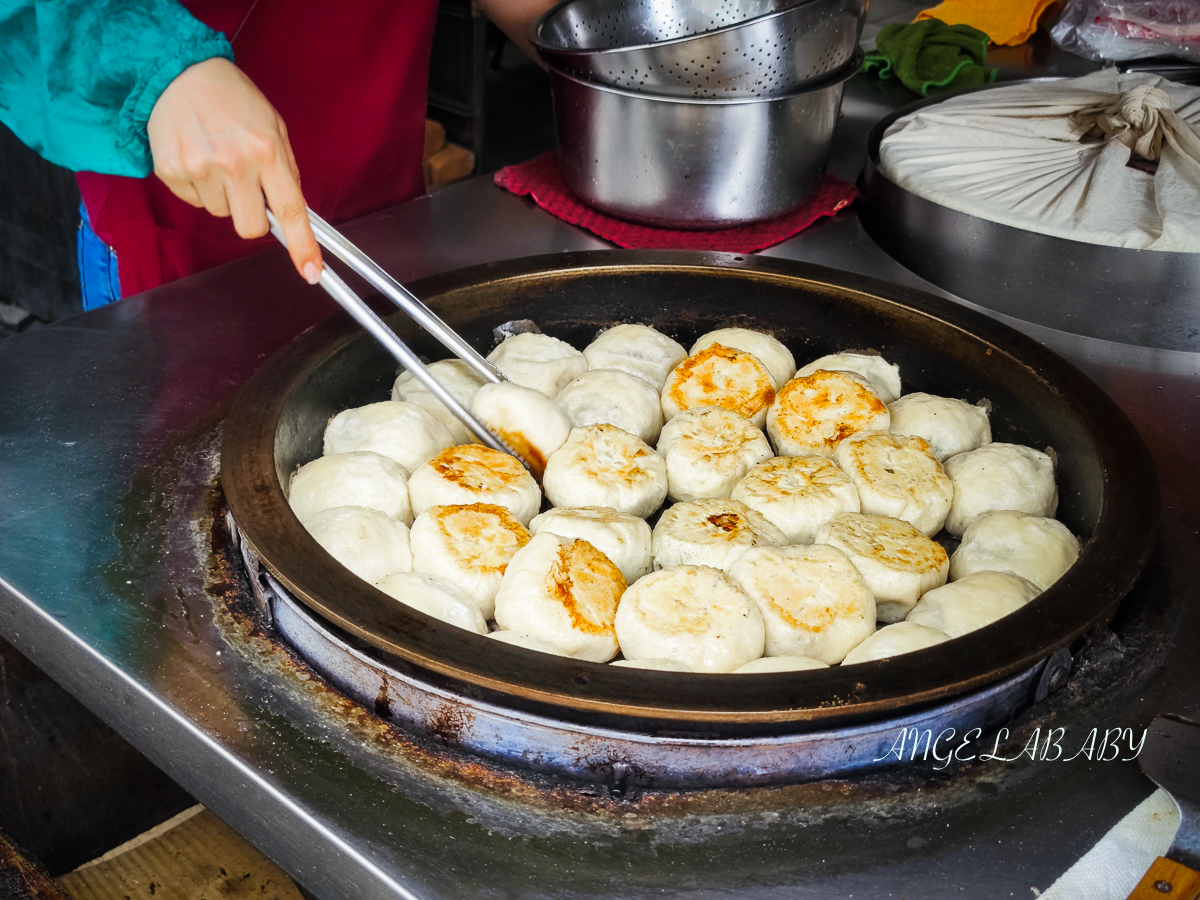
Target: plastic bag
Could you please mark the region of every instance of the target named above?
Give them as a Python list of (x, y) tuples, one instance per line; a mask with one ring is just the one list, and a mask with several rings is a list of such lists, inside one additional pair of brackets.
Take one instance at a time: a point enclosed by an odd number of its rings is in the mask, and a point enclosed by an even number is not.
[(1053, 41), (1064, 50), (1089, 59), (1116, 61), (1162, 56), (1176, 56), (1200, 62), (1200, 0), (1067, 0), (1059, 19), (1050, 32)]

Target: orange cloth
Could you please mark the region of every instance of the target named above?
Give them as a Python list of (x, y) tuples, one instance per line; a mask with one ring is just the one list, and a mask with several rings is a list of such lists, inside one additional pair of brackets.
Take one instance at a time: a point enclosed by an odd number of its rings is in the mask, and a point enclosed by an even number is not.
[(1056, 0), (945, 0), (939, 6), (919, 12), (915, 21), (928, 18), (936, 18), (948, 24), (965, 24), (984, 32), (996, 45), (1013, 46), (1026, 42), (1035, 32), (1040, 19)]

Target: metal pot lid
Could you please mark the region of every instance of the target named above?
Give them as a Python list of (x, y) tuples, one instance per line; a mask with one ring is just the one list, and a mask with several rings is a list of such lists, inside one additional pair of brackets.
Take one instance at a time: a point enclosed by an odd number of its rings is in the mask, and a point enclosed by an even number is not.
[[(1135, 429), (1105, 393), (1069, 363), (1014, 330), (952, 302), (877, 280), (799, 262), (686, 251), (599, 251), (525, 258), (448, 273), (415, 283), (412, 290), (481, 350), (491, 346), (491, 328), (510, 319), (533, 318), (545, 331), (582, 347), (600, 328), (630, 320), (652, 325), (685, 343), (716, 326), (739, 325), (772, 331), (802, 360), (842, 349), (875, 349), (899, 365), (908, 389), (993, 402), (994, 438), (1054, 449), (1059, 461), (1060, 518), (1084, 543), (1079, 561), (1060, 581), (1016, 613), (966, 636), (890, 660), (806, 672), (732, 677), (639, 671), (543, 655), (475, 636), (405, 607), (350, 574), (316, 543), (291, 513), (281, 483), (296, 466), (319, 455), (323, 425), (335, 411), (385, 396), (395, 365), (342, 315), (302, 334), (267, 361), (238, 394), (225, 426), (221, 458), (223, 488), (232, 512), (259, 559), (309, 609), (386, 654), (394, 655), (461, 693), (577, 721), (606, 722), (648, 733), (700, 731), (725, 735), (795, 731), (842, 726), (934, 704), (1024, 671), (1108, 620), (1146, 562), (1158, 524), (1157, 483), (1150, 458)], [(421, 354), (444, 356), (400, 315), (388, 322)]]

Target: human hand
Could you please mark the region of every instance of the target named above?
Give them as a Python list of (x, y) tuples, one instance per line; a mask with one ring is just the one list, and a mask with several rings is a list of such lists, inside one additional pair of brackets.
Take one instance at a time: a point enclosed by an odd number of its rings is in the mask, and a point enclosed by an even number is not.
[(272, 105), (245, 74), (225, 58), (212, 58), (191, 66), (174, 79), (158, 99), (149, 118), (147, 130), (156, 174), (180, 199), (220, 217), (231, 216), (238, 235), (249, 240), (268, 233), (267, 206), (274, 213), (282, 229), (293, 264), (309, 283), (317, 284), (322, 266), (321, 253), (309, 224), (297, 168), (284, 123)]

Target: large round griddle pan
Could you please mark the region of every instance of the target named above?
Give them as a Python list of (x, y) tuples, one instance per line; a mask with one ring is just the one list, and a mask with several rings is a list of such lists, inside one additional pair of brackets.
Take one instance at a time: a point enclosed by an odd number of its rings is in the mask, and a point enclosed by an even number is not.
[(1037, 233), (992, 221), (943, 206), (896, 185), (880, 168), (880, 144), (887, 129), (902, 117), (957, 96), (1029, 82), (1006, 82), (937, 95), (901, 108), (880, 120), (868, 134), (866, 162), (860, 180), (859, 218), (868, 234), (885, 252), (922, 278), (964, 299), (1013, 317), (1068, 332), (1120, 343), (1192, 352), (1200, 350), (1200, 332), (1194, 324), (1200, 319), (1200, 254), (1111, 247)]
[[(601, 327), (632, 321), (651, 324), (688, 346), (701, 333), (727, 324), (761, 328), (783, 339), (801, 362), (842, 349), (874, 348), (900, 366), (905, 388), (993, 402), (993, 438), (1053, 449), (1059, 460), (1060, 519), (1085, 542), (1080, 560), (1059, 582), (1021, 610), (965, 637), (890, 660), (807, 672), (736, 677), (637, 671), (539, 654), (470, 634), (400, 605), (344, 569), (311, 538), (288, 508), (282, 485), (295, 468), (319, 455), (325, 422), (340, 409), (386, 398), (396, 365), (342, 315), (304, 333), (268, 360), (243, 388), (226, 422), (221, 462), (223, 487), (233, 514), (258, 557), (299, 600), (327, 620), (453, 691), (564, 719), (644, 731), (729, 735), (822, 729), (923, 708), (1026, 670), (1110, 619), (1147, 559), (1157, 525), (1157, 487), (1150, 457), (1131, 423), (1096, 385), (1062, 359), (1008, 327), (948, 301), (879, 281), (808, 264), (696, 252), (598, 251), (515, 260), (441, 275), (411, 285), (414, 292), (477, 348), (491, 349), (493, 327), (512, 319), (531, 318), (546, 332), (582, 348)], [(419, 352), (436, 359), (445, 352), (398, 313), (388, 322)]]

